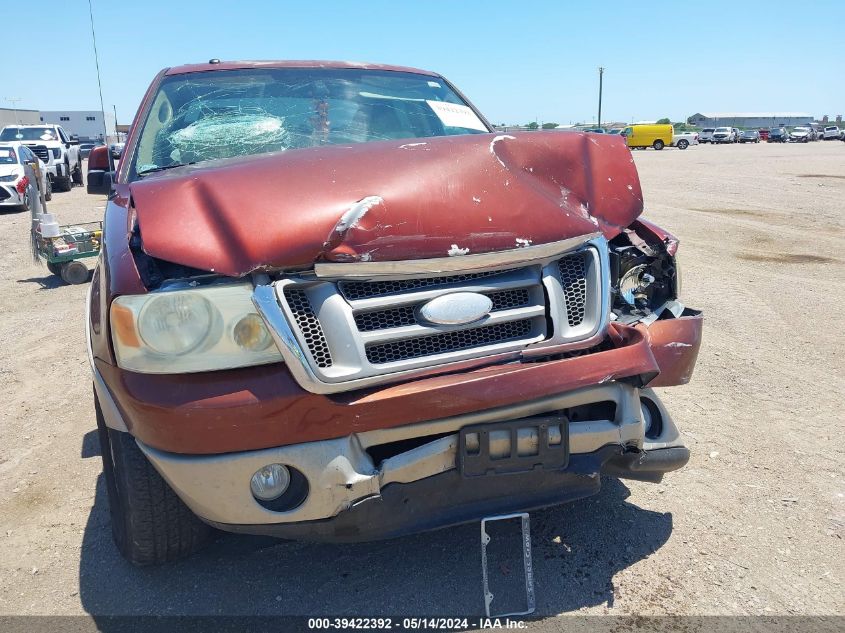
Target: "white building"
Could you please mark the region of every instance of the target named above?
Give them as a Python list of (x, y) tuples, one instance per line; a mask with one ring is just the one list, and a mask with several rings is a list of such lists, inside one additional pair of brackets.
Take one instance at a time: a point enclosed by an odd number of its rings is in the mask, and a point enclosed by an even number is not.
[[(104, 131), (103, 116), (102, 111), (40, 111), (41, 122), (61, 125), (66, 132), (71, 135), (77, 135), (81, 141), (103, 140)], [(115, 136), (115, 118), (113, 113), (106, 111), (105, 116), (105, 127), (108, 140), (113, 140)]]
[(25, 125), (34, 124), (38, 124), (39, 120), (39, 113), (37, 110), (15, 109), (0, 108), (0, 129), (8, 125), (17, 125), (21, 124)]
[(775, 112), (747, 113), (737, 112), (715, 113), (709, 112), (707, 113), (697, 113), (687, 118), (687, 123), (700, 127), (720, 127), (757, 128), (804, 126), (814, 121), (814, 117), (808, 113), (794, 112)]

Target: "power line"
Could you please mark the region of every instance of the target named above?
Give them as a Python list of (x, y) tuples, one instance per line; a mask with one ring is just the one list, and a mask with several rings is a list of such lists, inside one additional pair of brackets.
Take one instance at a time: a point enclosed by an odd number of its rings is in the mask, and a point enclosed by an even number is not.
[[(101, 108), (101, 113), (103, 121), (104, 135), (104, 143), (108, 146), (108, 135), (103, 98), (97, 47), (95, 33), (93, 17), (92, 0), (88, 0), (92, 39), (98, 85)], [(110, 166), (110, 170), (114, 171), (114, 167), (110, 149), (108, 152)]]

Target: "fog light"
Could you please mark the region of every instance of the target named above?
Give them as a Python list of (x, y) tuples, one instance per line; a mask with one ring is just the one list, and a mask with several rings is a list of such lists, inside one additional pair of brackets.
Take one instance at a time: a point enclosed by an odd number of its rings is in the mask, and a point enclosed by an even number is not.
[(262, 501), (271, 501), (277, 499), (282, 496), (289, 486), (290, 482), (290, 473), (287, 467), (281, 464), (276, 463), (266, 465), (257, 471), (252, 477), (250, 483), (250, 487), (253, 495), (258, 499)]
[(649, 399), (645, 398), (640, 398), (641, 407), (641, 411), (644, 423), (644, 434), (647, 439), (655, 440), (662, 434), (663, 428), (663, 422), (661, 414), (655, 403)]
[(272, 338), (267, 330), (261, 317), (256, 314), (248, 314), (239, 320), (235, 326), (233, 332), (233, 337), (235, 341), (241, 348), (251, 351), (262, 351), (268, 348), (272, 342)]

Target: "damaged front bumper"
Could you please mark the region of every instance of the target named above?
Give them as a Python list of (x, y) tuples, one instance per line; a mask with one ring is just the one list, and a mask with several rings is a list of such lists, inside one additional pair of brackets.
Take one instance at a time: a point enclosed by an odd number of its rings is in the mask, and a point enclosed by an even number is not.
[[(224, 455), (188, 456), (158, 450), (138, 442), (145, 454), (190, 508), (204, 520), (224, 530), (318, 540), (364, 540), (389, 537), (475, 520), (493, 513), (519, 511), (570, 501), (598, 492), (601, 473), (658, 482), (663, 473), (682, 467), (689, 457), (672, 420), (653, 391), (616, 381), (520, 404), (408, 426), (353, 434), (347, 437)], [(527, 427), (550, 414), (567, 416), (569, 458), (564, 467), (468, 477), (461, 469), (459, 430), (472, 425), (490, 426), (517, 419)], [(248, 484), (253, 473), (270, 463), (282, 463), (302, 473), (310, 486), (302, 504), (285, 511), (270, 510), (254, 500)], [(508, 437), (491, 438), (490, 454), (537, 454), (538, 434), (521, 433)], [(649, 430), (642, 411), (651, 410)], [(414, 448), (402, 450), (411, 441)], [(516, 438), (516, 449), (510, 444)]]

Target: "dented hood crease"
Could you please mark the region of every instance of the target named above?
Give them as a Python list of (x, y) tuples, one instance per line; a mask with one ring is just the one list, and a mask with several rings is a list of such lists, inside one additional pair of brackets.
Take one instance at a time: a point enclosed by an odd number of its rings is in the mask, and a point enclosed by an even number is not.
[(266, 268), (302, 269), (318, 261), (389, 261), (483, 253), (557, 241), (600, 231), (610, 240), (642, 213), (642, 194), (633, 159), (621, 139), (581, 133), (535, 132), (510, 135), (487, 134), (375, 142), (349, 146), (329, 146), (212, 162), (155, 174), (129, 185), (145, 252), (156, 258), (233, 277)]

